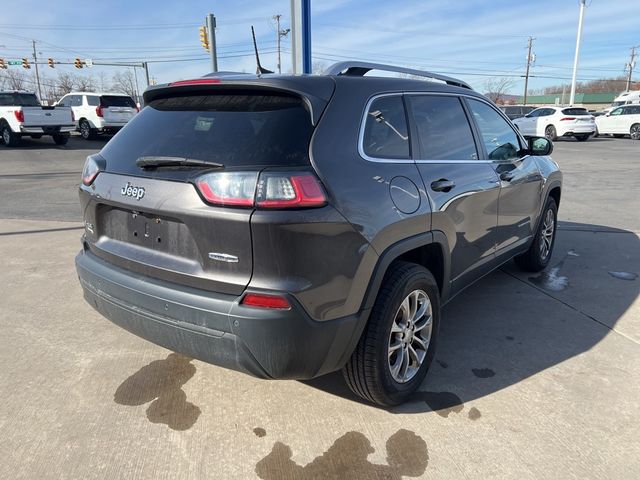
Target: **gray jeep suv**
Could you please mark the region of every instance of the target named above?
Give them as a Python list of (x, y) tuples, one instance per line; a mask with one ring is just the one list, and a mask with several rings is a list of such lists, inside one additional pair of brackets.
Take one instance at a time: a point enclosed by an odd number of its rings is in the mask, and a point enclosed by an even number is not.
[[(422, 382), (434, 357), (442, 305), (474, 282), (513, 257), (522, 268), (535, 271), (546, 267), (553, 249), (562, 175), (548, 155), (553, 145), (545, 138), (523, 138), (497, 107), (462, 81), (428, 72), (357, 62), (344, 62), (331, 67), (325, 75), (295, 76), (220, 74), (153, 87), (144, 92), (145, 108), (100, 151), (86, 160), (79, 193), (86, 227), (76, 265), (86, 300), (105, 317), (134, 334), (185, 355), (264, 378), (308, 379), (341, 369), (350, 388), (366, 400), (383, 406), (405, 402)], [(413, 79), (364, 76), (373, 69), (412, 74)]]

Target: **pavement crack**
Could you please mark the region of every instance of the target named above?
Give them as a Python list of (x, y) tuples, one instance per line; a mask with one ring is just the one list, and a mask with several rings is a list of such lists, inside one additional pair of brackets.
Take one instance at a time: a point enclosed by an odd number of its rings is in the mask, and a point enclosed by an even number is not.
[(629, 340), (638, 345), (640, 344), (637, 340), (623, 333), (616, 330), (595, 317), (565, 301), (553, 295), (549, 292), (542, 288), (525, 280), (500, 267), (500, 271), (528, 286), (540, 292), (546, 296), (555, 300), (592, 321), (621, 336)]

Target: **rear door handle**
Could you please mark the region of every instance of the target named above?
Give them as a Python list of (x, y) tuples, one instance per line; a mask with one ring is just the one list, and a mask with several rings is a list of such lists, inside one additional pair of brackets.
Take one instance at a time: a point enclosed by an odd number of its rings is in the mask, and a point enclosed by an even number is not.
[(448, 192), (455, 187), (455, 182), (445, 179), (440, 179), (440, 180), (432, 182), (431, 185), (431, 189), (435, 191), (439, 191)]
[(513, 172), (509, 171), (508, 172), (504, 172), (500, 174), (500, 178), (501, 180), (509, 182), (515, 178), (515, 174)]

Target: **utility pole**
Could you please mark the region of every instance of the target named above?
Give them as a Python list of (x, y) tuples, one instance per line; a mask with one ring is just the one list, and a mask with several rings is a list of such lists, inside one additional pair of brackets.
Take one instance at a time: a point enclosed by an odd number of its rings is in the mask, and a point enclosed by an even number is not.
[(578, 64), (583, 22), (584, 13), (586, 0), (580, 0), (580, 11), (578, 27), (575, 53), (573, 69), (572, 80), (570, 95), (569, 105), (573, 106), (575, 100), (575, 96), (577, 73)]
[(37, 59), (36, 44), (35, 40), (32, 40), (33, 51), (33, 55), (35, 67), (36, 79), (38, 88), (38, 92), (40, 100), (41, 101), (43, 100), (42, 97), (41, 85), (40, 82), (38, 64)]
[(276, 21), (277, 37), (277, 61), (278, 73), (282, 73), (281, 68), (281, 38), (286, 37), (290, 30), (289, 28), (285, 29), (280, 29), (280, 20), (282, 15), (278, 14), (273, 17)]
[(206, 24), (207, 30), (209, 34), (210, 50), (212, 65), (212, 72), (218, 72), (217, 56), (216, 39), (216, 35), (215, 31), (216, 25), (216, 20), (214, 15), (210, 13), (206, 18)]
[(631, 55), (630, 60), (626, 67), (628, 69), (628, 73), (626, 85), (626, 91), (630, 91), (632, 78), (633, 70), (635, 66), (635, 60), (637, 55), (636, 53), (636, 49), (640, 47), (638, 46), (633, 46), (631, 49)]
[(145, 75), (146, 79), (147, 87), (150, 86), (150, 80), (148, 66), (148, 62), (144, 61), (146, 62), (142, 62), (144, 70), (145, 70)]
[(528, 39), (528, 45), (527, 62), (525, 76), (524, 94), (523, 99), (523, 104), (526, 105), (527, 101), (528, 88), (528, 84), (530, 68), (530, 64), (534, 61), (534, 57), (533, 57), (531, 52), (532, 50), (532, 46), (534, 38), (530, 36)]

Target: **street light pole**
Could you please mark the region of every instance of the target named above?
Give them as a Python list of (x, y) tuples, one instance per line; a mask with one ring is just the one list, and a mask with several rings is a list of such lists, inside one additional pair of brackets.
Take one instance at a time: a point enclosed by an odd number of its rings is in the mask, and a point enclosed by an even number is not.
[(575, 98), (576, 82), (580, 48), (583, 22), (584, 12), (586, 0), (580, 0), (580, 14), (579, 19), (575, 53), (573, 69), (572, 81), (570, 95), (569, 105), (571, 106), (574, 104)]

